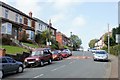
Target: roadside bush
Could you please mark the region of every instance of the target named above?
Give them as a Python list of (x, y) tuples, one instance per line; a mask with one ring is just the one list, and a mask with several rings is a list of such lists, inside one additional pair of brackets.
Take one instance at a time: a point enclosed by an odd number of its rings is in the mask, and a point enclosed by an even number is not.
[(120, 53), (120, 45), (118, 45), (110, 47), (110, 54), (112, 54), (118, 56)]
[(106, 50), (104, 51), (108, 52), (108, 50), (107, 46), (105, 46), (100, 50)]

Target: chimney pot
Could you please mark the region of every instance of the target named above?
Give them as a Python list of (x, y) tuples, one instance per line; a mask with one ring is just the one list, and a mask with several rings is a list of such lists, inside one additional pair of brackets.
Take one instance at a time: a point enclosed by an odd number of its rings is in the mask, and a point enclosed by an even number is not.
[(32, 12), (29, 12), (29, 16), (32, 17)]

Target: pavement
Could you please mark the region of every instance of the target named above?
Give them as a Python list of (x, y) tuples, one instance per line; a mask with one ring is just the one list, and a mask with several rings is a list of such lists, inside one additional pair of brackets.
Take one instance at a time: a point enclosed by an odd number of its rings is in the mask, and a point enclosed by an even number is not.
[[(93, 54), (91, 52), (87, 52), (73, 51), (73, 56), (63, 59), (65, 60), (57, 61), (53, 61), (52, 64), (48, 65), (47, 64), (43, 67), (30, 68), (26, 68), (23, 73), (15, 74), (11, 74), (5, 77), (4, 79), (8, 79), (12, 78), (10, 79), (17, 78), (29, 78), (33, 79), (40, 78), (110, 78), (108, 77), (114, 78), (118, 77), (117, 75), (117, 71), (113, 69), (113, 66), (111, 65), (115, 65), (117, 64), (113, 64), (117, 62), (115, 57), (114, 59), (113, 57), (115, 56), (111, 56), (110, 59), (112, 59), (112, 60), (108, 62), (94, 61), (93, 60)], [(113, 72), (111, 75), (111, 71), (112, 72), (115, 71), (113, 75)], [(115, 61), (113, 60), (115, 59)], [(114, 76), (111, 76), (112, 75)]]

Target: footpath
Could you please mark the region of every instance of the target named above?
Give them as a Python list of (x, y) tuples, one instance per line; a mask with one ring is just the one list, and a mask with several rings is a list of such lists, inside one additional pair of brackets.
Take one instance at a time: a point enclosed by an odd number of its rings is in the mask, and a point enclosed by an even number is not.
[[(110, 78), (118, 78), (118, 65), (120, 62), (118, 61), (118, 57), (111, 55), (109, 56), (110, 60), (111, 64), (110, 62), (111, 65)], [(112, 80), (114, 79), (109, 79)], [(119, 62), (119, 63), (118, 64), (118, 62)]]

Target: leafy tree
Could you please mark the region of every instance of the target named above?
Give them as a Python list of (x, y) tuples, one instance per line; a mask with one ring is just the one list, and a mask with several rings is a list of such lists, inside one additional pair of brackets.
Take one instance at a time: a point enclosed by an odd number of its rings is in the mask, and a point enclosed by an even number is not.
[(46, 45), (46, 41), (49, 41), (47, 40), (51, 41), (52, 37), (51, 39), (52, 34), (51, 30), (50, 32), (47, 30), (46, 30), (41, 33), (36, 34), (35, 38), (35, 42), (39, 44), (37, 45), (42, 45), (40, 44)]
[(116, 33), (119, 34), (120, 34), (120, 26), (116, 28)]
[[(110, 46), (114, 46), (115, 45), (115, 41), (113, 37), (111, 36), (113, 35), (110, 35), (109, 40), (110, 42)], [(104, 38), (104, 42), (106, 45), (107, 47), (108, 45), (108, 34), (109, 33), (105, 34)]]
[(94, 48), (95, 47), (95, 43), (99, 40), (97, 39), (92, 39), (91, 41), (90, 39), (89, 46), (90, 48)]
[(80, 47), (80, 46), (82, 43), (81, 39), (76, 35), (72, 35), (70, 38), (73, 44), (73, 49), (75, 50)]
[(112, 31), (112, 36), (115, 42), (116, 40), (116, 28), (113, 28)]

